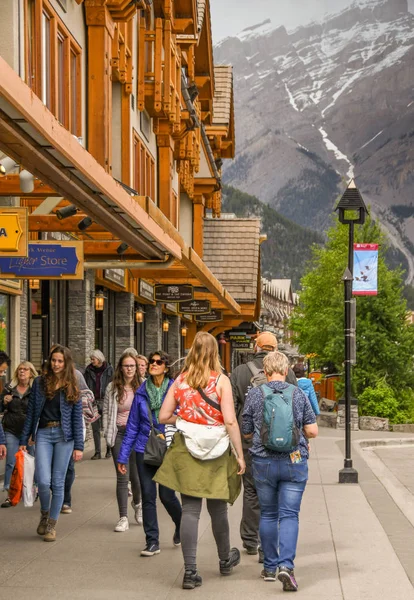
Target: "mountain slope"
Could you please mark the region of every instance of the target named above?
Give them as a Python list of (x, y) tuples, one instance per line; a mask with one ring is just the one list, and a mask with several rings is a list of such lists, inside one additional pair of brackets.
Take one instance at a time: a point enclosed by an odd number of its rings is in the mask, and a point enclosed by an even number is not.
[(292, 279), (293, 290), (298, 290), (300, 281), (303, 274), (306, 263), (310, 256), (310, 245), (323, 243), (323, 237), (318, 233), (300, 226), (279, 214), (272, 208), (261, 202), (255, 197), (226, 185), (223, 190), (223, 212), (235, 213), (237, 217), (259, 217), (262, 221), (262, 232), (267, 234), (267, 241), (261, 245), (262, 262), (261, 266), (262, 276), (269, 279), (286, 278)]
[[(412, 66), (414, 62), (414, 16), (408, 12), (407, 0), (358, 0), (340, 14), (329, 16), (324, 23), (314, 23), (291, 32), (282, 27), (274, 30), (269, 21), (249, 28), (237, 36), (223, 40), (215, 49), (215, 61), (233, 64), (235, 73), (236, 137), (238, 145), (236, 160), (224, 169), (224, 182), (252, 193), (296, 222), (323, 230), (328, 224), (335, 199), (344, 189), (347, 181), (354, 176), (365, 199), (382, 221), (392, 220), (391, 206), (411, 203), (414, 183), (414, 94)], [(406, 239), (414, 243), (414, 217), (408, 217), (396, 234), (408, 260), (412, 261), (410, 249), (404, 246)], [(409, 272), (414, 274), (413, 264)]]

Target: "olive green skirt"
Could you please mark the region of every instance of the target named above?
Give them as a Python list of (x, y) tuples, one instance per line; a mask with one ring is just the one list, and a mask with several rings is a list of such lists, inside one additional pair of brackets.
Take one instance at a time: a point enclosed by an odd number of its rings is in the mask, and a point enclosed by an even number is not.
[(162, 464), (157, 471), (153, 479), (156, 482), (176, 491), (189, 496), (202, 498), (223, 500), (231, 504), (235, 502), (241, 491), (241, 476), (237, 474), (238, 468), (237, 460), (230, 449), (217, 459), (203, 461), (195, 458), (188, 452), (182, 433), (178, 432), (174, 435), (172, 443), (165, 456)]

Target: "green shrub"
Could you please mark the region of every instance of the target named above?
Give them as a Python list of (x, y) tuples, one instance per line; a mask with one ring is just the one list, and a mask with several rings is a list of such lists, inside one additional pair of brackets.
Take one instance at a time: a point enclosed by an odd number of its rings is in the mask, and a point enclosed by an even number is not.
[(374, 387), (367, 387), (358, 399), (359, 413), (362, 416), (374, 416), (382, 418), (388, 418), (391, 422), (395, 422), (402, 417), (398, 400), (395, 396), (393, 389), (382, 380), (377, 383)]

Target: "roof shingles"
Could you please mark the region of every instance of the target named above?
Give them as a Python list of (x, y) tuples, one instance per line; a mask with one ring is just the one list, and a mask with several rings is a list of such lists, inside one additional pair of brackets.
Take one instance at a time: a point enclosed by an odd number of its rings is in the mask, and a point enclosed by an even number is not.
[(204, 254), (203, 259), (206, 264), (229, 292), (237, 301), (246, 302), (255, 302), (257, 298), (257, 293), (259, 269), (259, 257), (260, 219), (204, 219)]

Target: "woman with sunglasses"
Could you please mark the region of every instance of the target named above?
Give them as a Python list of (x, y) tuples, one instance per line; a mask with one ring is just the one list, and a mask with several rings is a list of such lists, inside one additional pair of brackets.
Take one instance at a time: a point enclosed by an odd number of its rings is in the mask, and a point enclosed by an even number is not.
[[(10, 383), (6, 385), (0, 396), (0, 412), (4, 414), (2, 423), (5, 435), (7, 451), (7, 458), (4, 479), (4, 489), (9, 490), (11, 477), (15, 463), (15, 456), (19, 447), (19, 439), (22, 432), (26, 417), (29, 397), (32, 385), (34, 380), (38, 375), (37, 371), (32, 363), (27, 361), (22, 361), (18, 366)], [(8, 498), (1, 505), (2, 509), (13, 506)], [(34, 446), (29, 446), (28, 450), (34, 457)]]
[(75, 462), (82, 459), (84, 449), (82, 403), (79, 399), (79, 389), (77, 383), (73, 359), (70, 350), (64, 346), (56, 345), (47, 359), (43, 374), (35, 379), (30, 395), (26, 419), (20, 439), (20, 449), (25, 451), (30, 437), (36, 444), (35, 464), (41, 512), (41, 518), (37, 531), (38, 535), (44, 536), (44, 541), (53, 543), (56, 539), (56, 526), (63, 503), (65, 479), (71, 455)]
[[(127, 466), (131, 451), (135, 450), (139, 476), (141, 485), (143, 509), (143, 524), (146, 537), (146, 546), (141, 552), (141, 556), (150, 557), (160, 553), (156, 500), (157, 496), (156, 483), (152, 480), (158, 468), (144, 463), (144, 452), (151, 430), (150, 411), (154, 427), (164, 433), (165, 427), (159, 424), (159, 414), (162, 404), (173, 381), (169, 376), (169, 357), (164, 351), (157, 351), (149, 355), (149, 370), (148, 377), (136, 393), (130, 414), (123, 443), (118, 458), (118, 470), (122, 473), (127, 473)], [(173, 539), (174, 546), (180, 546), (181, 505), (174, 491), (159, 484), (159, 493), (160, 499), (173, 521), (175, 528)]]
[(117, 468), (118, 456), (125, 436), (127, 424), (135, 394), (141, 384), (137, 361), (135, 352), (125, 351), (118, 361), (113, 380), (106, 389), (103, 407), (103, 420), (104, 436), (107, 444), (111, 449), (117, 478), (116, 487), (116, 493), (119, 512), (119, 519), (114, 529), (115, 532), (124, 532), (129, 529), (128, 512), (128, 482), (131, 481), (131, 485), (133, 497), (132, 503), (135, 513), (135, 519), (138, 524), (142, 524), (141, 507), (141, 493), (135, 456), (131, 456), (126, 462), (124, 472), (120, 472)]

